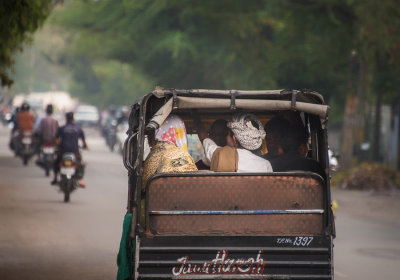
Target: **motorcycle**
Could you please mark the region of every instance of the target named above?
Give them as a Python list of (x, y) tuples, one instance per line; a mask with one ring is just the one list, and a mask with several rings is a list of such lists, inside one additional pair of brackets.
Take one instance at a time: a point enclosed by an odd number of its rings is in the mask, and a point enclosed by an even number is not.
[(22, 135), (19, 136), (20, 140), (17, 147), (17, 155), (21, 157), (23, 161), (23, 164), (26, 165), (28, 164), (28, 160), (32, 157), (35, 151), (33, 145), (32, 132), (28, 131), (23, 131)]
[(46, 177), (47, 176), (49, 176), (51, 168), (52, 168), (54, 162), (55, 148), (55, 147), (51, 141), (45, 141), (41, 149), (41, 160), (42, 158), (41, 166), (44, 168)]
[(108, 146), (109, 146), (111, 152), (113, 152), (117, 141), (117, 122), (116, 120), (112, 120), (109, 128), (106, 141)]
[(330, 170), (332, 174), (337, 172), (339, 167), (339, 161), (338, 163), (339, 157), (339, 155), (334, 153), (329, 147), (328, 150), (329, 164)]
[(118, 125), (116, 131), (116, 145), (120, 154), (122, 155), (123, 153), (123, 146), (125, 141), (127, 137), (127, 133), (126, 133), (129, 128), (129, 123), (126, 121)]
[(64, 194), (64, 202), (69, 202), (70, 198), (70, 193), (78, 188), (78, 181), (79, 163), (76, 158), (75, 154), (71, 153), (66, 153), (62, 155), (62, 159), (60, 165), (60, 176), (61, 174), (60, 187), (61, 190)]

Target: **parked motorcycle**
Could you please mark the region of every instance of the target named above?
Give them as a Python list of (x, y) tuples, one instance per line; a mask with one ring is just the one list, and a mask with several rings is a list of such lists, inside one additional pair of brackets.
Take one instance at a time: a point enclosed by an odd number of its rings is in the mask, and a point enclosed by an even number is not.
[(50, 141), (46, 141), (41, 148), (41, 166), (44, 168), (46, 177), (47, 176), (49, 176), (51, 168), (53, 167), (55, 154), (55, 148), (54, 144)]
[(78, 181), (79, 163), (76, 158), (76, 156), (72, 153), (66, 153), (62, 155), (62, 159), (60, 165), (60, 176), (61, 174), (60, 187), (61, 190), (64, 194), (64, 202), (69, 202), (70, 198), (70, 193), (75, 190), (78, 186)]
[(23, 131), (22, 135), (19, 135), (19, 140), (20, 140), (17, 146), (17, 152), (16, 150), (17, 155), (21, 157), (23, 161), (23, 164), (26, 165), (28, 164), (28, 160), (32, 157), (35, 151), (33, 144), (33, 141), (32, 132), (28, 131)]

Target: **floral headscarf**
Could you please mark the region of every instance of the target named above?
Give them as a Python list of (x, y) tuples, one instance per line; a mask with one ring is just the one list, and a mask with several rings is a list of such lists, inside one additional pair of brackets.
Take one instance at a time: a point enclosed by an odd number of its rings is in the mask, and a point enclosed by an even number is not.
[(187, 138), (185, 125), (181, 118), (176, 115), (170, 114), (161, 126), (157, 129), (155, 137), (159, 141), (164, 141), (169, 142), (174, 144), (178, 147), (182, 148), (188, 152), (187, 142)]

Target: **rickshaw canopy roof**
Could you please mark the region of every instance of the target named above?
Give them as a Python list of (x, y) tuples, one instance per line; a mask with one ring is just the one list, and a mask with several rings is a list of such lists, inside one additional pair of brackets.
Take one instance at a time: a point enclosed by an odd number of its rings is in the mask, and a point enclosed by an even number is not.
[(157, 129), (160, 126), (172, 111), (186, 111), (195, 110), (218, 111), (222, 110), (227, 112), (236, 110), (257, 111), (296, 111), (318, 116), (323, 124), (327, 118), (329, 108), (325, 103), (322, 95), (316, 92), (308, 90), (267, 90), (257, 91), (223, 90), (193, 89), (186, 90), (178, 89), (165, 89), (157, 88), (136, 102), (147, 107), (147, 119), (148, 117), (147, 128)]

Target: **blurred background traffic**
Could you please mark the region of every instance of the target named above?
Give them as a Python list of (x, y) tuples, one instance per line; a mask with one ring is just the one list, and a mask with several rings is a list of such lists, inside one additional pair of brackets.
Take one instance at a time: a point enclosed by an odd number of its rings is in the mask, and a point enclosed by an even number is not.
[(71, 98), (70, 94), (66, 92), (44, 92), (40, 93), (31, 93), (27, 95), (22, 94), (13, 96), (8, 102), (4, 102), (0, 115), (1, 120), (3, 125), (9, 127), (11, 132), (13, 130), (15, 117), (20, 107), (25, 103), (29, 104), (30, 110), (34, 115), (36, 126), (46, 114), (45, 109), (48, 104), (52, 104), (54, 109), (53, 117), (57, 120), (60, 126), (65, 125), (65, 114), (68, 112), (74, 112), (75, 123), (84, 128), (91, 128), (98, 129), (100, 133), (104, 138), (105, 142), (111, 151), (117, 151), (122, 154), (122, 150), (128, 128), (128, 123), (130, 108), (126, 106), (111, 105), (100, 110), (95, 106), (86, 104), (79, 103), (78, 99)]

